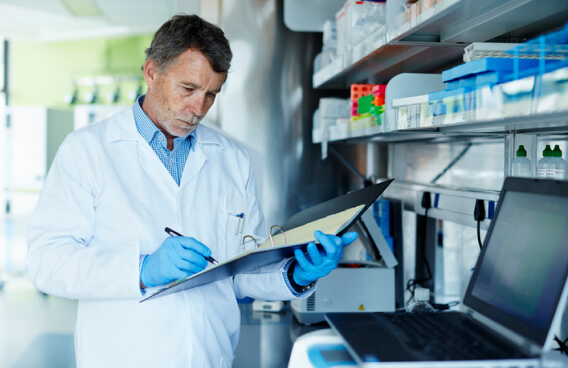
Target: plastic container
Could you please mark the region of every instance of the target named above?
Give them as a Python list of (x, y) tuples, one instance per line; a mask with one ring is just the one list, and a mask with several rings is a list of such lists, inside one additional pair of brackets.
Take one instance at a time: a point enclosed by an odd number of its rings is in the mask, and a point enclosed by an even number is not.
[(420, 95), (422, 96), (417, 96), (395, 99), (392, 101), (392, 105), (396, 112), (395, 117), (396, 121), (395, 125), (397, 130), (425, 127), (426, 113), (428, 106), (429, 95)]
[(531, 76), (520, 79), (498, 85), (502, 92), (503, 102), (503, 116), (508, 117), (525, 116), (530, 114), (532, 110), (533, 98), (537, 81), (536, 76)]
[(542, 158), (538, 161), (537, 168), (537, 177), (540, 178), (545, 178), (549, 177), (549, 171), (550, 163), (552, 156), (552, 150), (549, 145), (545, 145), (547, 146), (543, 152), (543, 158)]
[(324, 118), (340, 118), (349, 117), (349, 100), (339, 98), (328, 97), (319, 99), (319, 104), (320, 116)]
[(516, 157), (512, 163), (512, 176), (521, 177), (532, 177), (532, 166), (530, 160), (526, 157), (527, 153), (524, 147), (524, 145), (520, 145), (516, 153)]
[(415, 296), (415, 302), (407, 307), (406, 311), (410, 313), (423, 312), (435, 312), (436, 310), (430, 305), (429, 300), (430, 293), (429, 289), (421, 288), (416, 288), (414, 298)]
[(559, 145), (555, 145), (555, 147), (552, 153), (552, 157), (550, 160), (549, 164), (550, 176), (548, 177), (558, 180), (564, 180), (566, 177), (566, 161), (562, 157), (562, 152), (559, 147)]
[(566, 111), (568, 108), (568, 66), (545, 74), (541, 77), (542, 85), (540, 95), (538, 96), (537, 107), (537, 113), (549, 113), (557, 111)]

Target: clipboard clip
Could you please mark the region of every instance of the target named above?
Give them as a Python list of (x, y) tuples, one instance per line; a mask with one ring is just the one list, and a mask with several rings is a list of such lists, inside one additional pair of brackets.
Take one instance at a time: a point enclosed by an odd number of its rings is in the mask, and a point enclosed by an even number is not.
[(255, 244), (255, 248), (258, 248), (258, 244), (256, 240), (253, 236), (249, 235), (245, 235), (242, 239), (242, 245), (243, 251), (246, 251), (245, 244), (245, 239), (248, 238), (252, 239), (253, 240)]
[(287, 244), (286, 241), (285, 233), (281, 227), (277, 225), (272, 225), (274, 226), (271, 226), (269, 234), (271, 243), (273, 248), (275, 247), (273, 240), (272, 233), (273, 228), (277, 228), (281, 231), (284, 243), (285, 246)]

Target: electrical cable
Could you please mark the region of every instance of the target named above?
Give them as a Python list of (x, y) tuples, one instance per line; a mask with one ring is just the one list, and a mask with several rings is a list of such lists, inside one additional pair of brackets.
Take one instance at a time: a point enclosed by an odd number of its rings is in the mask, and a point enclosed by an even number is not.
[(480, 227), (481, 221), (477, 221), (477, 236), (479, 248), (482, 249), (482, 244), (480, 232)]
[(459, 305), (460, 302), (456, 300), (446, 303), (430, 303), (436, 310), (440, 311), (447, 310), (454, 306)]
[(477, 222), (477, 237), (480, 250), (482, 248), (482, 244), (480, 231), (481, 223), (485, 218), (485, 210), (484, 201), (479, 199), (477, 199), (475, 204), (474, 211), (474, 218)]
[(428, 215), (428, 211), (431, 206), (431, 199), (430, 192), (424, 192), (421, 203), (423, 208), (425, 208), (423, 232), (420, 244), (420, 248), (422, 252), (422, 259), (426, 269), (428, 276), (424, 278), (418, 279), (414, 278), (407, 281), (406, 290), (410, 292), (411, 295), (407, 303), (408, 304), (414, 299), (414, 295), (415, 291), (417, 285), (423, 282), (431, 280), (433, 276), (428, 260), (425, 253), (426, 249), (426, 234)]

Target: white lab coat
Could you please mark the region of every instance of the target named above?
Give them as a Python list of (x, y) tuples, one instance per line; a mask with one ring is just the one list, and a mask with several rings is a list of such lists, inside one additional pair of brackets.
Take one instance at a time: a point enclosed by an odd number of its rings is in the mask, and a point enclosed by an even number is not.
[[(216, 259), (221, 261), (239, 254), (241, 236), (248, 234), (263, 238), (264, 222), (256, 196), (255, 182), (247, 152), (237, 144), (209, 128), (200, 125), (196, 130), (196, 144), (187, 161), (179, 187), (148, 144), (137, 132), (131, 108), (104, 121), (84, 128), (69, 135), (61, 145), (46, 180), (45, 185), (30, 225), (27, 265), (30, 278), (37, 288), (49, 294), (79, 300), (75, 336), (75, 348), (78, 367), (230, 367), (238, 340), (240, 325), (240, 314), (236, 299), (247, 296), (260, 299), (281, 300), (294, 298), (283, 277), (284, 261), (265, 268), (257, 274), (243, 274), (211, 284), (141, 303), (142, 294), (139, 288), (139, 255), (153, 253), (168, 235), (163, 230), (168, 226), (207, 245)], [(244, 232), (237, 234), (238, 218), (233, 215), (245, 212)]]

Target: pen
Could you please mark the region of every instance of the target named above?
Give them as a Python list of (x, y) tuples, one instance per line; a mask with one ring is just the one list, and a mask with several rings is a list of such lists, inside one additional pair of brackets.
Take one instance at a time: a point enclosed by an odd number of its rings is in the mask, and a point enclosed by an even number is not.
[[(170, 236), (183, 236), (183, 235), (179, 233), (168, 227), (166, 227), (165, 230)], [(220, 263), (214, 259), (215, 258), (208, 256), (210, 257), (205, 257), (206, 260), (215, 265), (217, 265)]]

